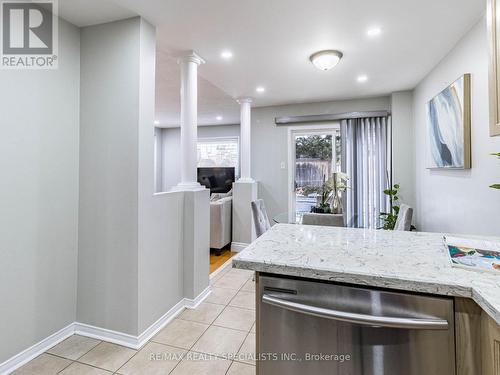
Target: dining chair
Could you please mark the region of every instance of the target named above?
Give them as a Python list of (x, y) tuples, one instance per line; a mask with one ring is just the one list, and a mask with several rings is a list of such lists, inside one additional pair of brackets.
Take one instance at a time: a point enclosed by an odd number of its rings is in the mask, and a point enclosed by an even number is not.
[(268, 230), (271, 226), (263, 199), (258, 199), (251, 202), (252, 209), (252, 213), (254, 221), (255, 229), (257, 237), (259, 237)]
[(401, 204), (400, 207), (397, 219), (395, 225), (394, 230), (401, 231), (411, 231), (411, 225), (413, 213), (413, 208), (405, 204)]
[(344, 220), (344, 216), (341, 214), (331, 214), (309, 213), (304, 213), (302, 217), (302, 224), (307, 225), (327, 226), (340, 227), (344, 227), (345, 225)]

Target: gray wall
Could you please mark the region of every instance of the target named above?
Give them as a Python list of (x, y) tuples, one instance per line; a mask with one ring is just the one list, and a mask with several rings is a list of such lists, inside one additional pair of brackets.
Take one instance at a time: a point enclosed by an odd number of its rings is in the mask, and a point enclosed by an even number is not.
[[(139, 137), (139, 174), (138, 187), (139, 191), (138, 212), (139, 216), (138, 227), (138, 265), (139, 301), (138, 330), (139, 334), (161, 317), (183, 298), (183, 235), (184, 194), (180, 192), (154, 195), (154, 102), (155, 95), (154, 84), (155, 54), (156, 38), (154, 28), (145, 21), (141, 19), (140, 74), (140, 89), (138, 133)], [(208, 263), (204, 272), (208, 275)]]
[(81, 67), (80, 172), (78, 297), (77, 321), (130, 334), (138, 334), (138, 264), (137, 259), (138, 237), (138, 156), (139, 78), (140, 19), (135, 18), (127, 20), (83, 28), (81, 32)]
[(59, 70), (32, 70), (28, 71), (0, 70), (0, 169), (2, 173), (0, 188), (0, 246), (2, 257), (0, 264), (0, 363), (75, 321), (76, 295), (78, 205), (79, 92), (80, 36), (78, 28), (60, 20), (59, 29)]
[[(270, 217), (288, 211), (288, 145), (287, 126), (276, 126), (274, 122), (275, 117), (319, 114), (328, 113), (340, 113), (354, 111), (385, 110), (390, 110), (390, 97), (380, 97), (376, 98), (344, 101), (317, 103), (302, 104), (257, 108), (252, 109), (252, 177), (259, 182), (259, 188), (258, 197), (264, 199)], [(286, 169), (281, 169), (281, 162), (285, 163)]]
[[(414, 99), (416, 157), (417, 225), (420, 230), (489, 235), (499, 235), (498, 221), (500, 209), (500, 192), (487, 187), (500, 181), (500, 163), (490, 153), (500, 151), (500, 137), (489, 137), (488, 126), (489, 122), (488, 107), (488, 52), (486, 22), (483, 18), (415, 89)], [(426, 170), (427, 151), (426, 102), (446, 87), (464, 73), (471, 73), (472, 109), (472, 170)]]
[(393, 156), (392, 161), (393, 183), (401, 186), (399, 195), (400, 201), (409, 205), (414, 208), (416, 204), (415, 189), (415, 138), (413, 112), (413, 92), (411, 91), (392, 93), (391, 98), (392, 128), (392, 150)]

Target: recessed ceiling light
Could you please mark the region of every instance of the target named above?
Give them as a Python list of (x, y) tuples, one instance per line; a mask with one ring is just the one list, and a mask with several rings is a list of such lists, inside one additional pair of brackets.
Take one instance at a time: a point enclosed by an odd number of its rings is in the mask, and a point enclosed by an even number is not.
[(368, 79), (367, 75), (360, 75), (357, 77), (357, 81), (361, 83), (366, 82)]
[(220, 121), (224, 118), (223, 117), (219, 115), (220, 116), (216, 116), (216, 120), (219, 121)]
[(223, 50), (225, 51), (222, 51), (220, 56), (222, 57), (220, 58), (227, 59), (231, 59), (233, 57), (233, 53), (232, 52), (228, 50)]
[(325, 50), (314, 53), (310, 56), (310, 60), (313, 65), (319, 69), (326, 71), (331, 69), (336, 66), (339, 62), (343, 55), (340, 51), (334, 50)]
[(159, 125), (161, 123), (157, 120), (155, 120), (154, 123), (155, 125)]
[(260, 86), (259, 85), (256, 89), (256, 92), (261, 93), (265, 92), (266, 89), (264, 87)]
[(382, 31), (380, 27), (375, 27), (368, 29), (366, 33), (368, 37), (375, 37), (380, 35)]

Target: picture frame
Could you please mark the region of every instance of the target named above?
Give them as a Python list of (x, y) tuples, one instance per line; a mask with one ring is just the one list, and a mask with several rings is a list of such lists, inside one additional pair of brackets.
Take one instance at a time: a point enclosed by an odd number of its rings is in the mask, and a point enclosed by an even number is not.
[(489, 92), (490, 114), (490, 122), (489, 131), (491, 137), (500, 135), (500, 61), (500, 20), (498, 0), (487, 0), (487, 25), (489, 44)]
[(449, 85), (427, 102), (426, 115), (427, 121), (428, 143), (427, 152), (428, 158), (427, 165), (427, 169), (469, 169), (472, 167), (471, 152), (471, 75), (467, 73), (463, 75)]

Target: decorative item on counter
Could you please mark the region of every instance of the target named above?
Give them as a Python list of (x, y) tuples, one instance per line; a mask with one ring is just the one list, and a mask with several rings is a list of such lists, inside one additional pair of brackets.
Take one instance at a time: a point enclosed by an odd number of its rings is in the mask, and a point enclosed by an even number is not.
[(447, 247), (448, 252), (452, 266), (477, 271), (484, 271), (500, 273), (500, 243), (484, 240), (470, 239), (447, 236), (444, 239), (445, 246)]
[(303, 190), (317, 193), (317, 205), (311, 208), (311, 212), (315, 213), (336, 214), (342, 214), (343, 212), (342, 198), (341, 194), (346, 191), (347, 187), (348, 176), (344, 173), (340, 172), (334, 172), (331, 177), (327, 180), (325, 175), (323, 178), (323, 184), (319, 187), (307, 187)]
[[(489, 187), (496, 189), (500, 189), (500, 184), (494, 184)], [(500, 153), (494, 153), (491, 155), (496, 156), (500, 159)]]

